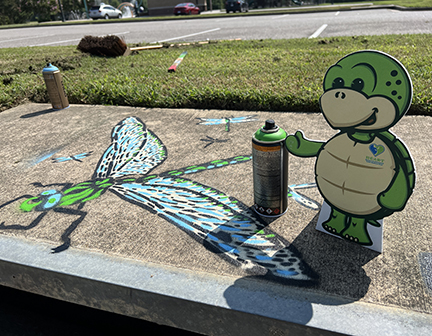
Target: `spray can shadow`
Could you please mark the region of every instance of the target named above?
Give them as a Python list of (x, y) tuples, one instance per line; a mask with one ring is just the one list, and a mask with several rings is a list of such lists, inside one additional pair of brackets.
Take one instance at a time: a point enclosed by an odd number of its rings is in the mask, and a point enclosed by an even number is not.
[(254, 194), (254, 210), (260, 215), (266, 217), (277, 217), (282, 215), (287, 211), (288, 191), (288, 152), (285, 147), (284, 142), (287, 136), (286, 132), (275, 124), (274, 120), (268, 119), (265, 123), (254, 135), (252, 139), (253, 172)]
[(43, 76), (47, 89), (50, 101), (52, 105), (53, 109), (63, 109), (69, 107), (69, 103), (64, 88), (61, 74), (59, 69), (51, 64), (49, 62), (42, 72)]

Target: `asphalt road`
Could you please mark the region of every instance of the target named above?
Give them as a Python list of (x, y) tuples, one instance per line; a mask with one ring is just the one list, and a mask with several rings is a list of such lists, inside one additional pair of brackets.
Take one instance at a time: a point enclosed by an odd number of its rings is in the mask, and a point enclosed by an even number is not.
[(124, 37), (127, 43), (177, 41), (193, 41), (229, 39), (237, 38), (246, 39), (282, 39), (312, 37), (320, 37), (324, 38), (338, 36), (432, 33), (432, 11), (401, 11), (389, 9), (376, 9), (372, 10), (360, 10), (297, 14), (250, 16), (233, 16), (228, 13), (225, 17), (215, 18), (207, 18), (202, 14), (202, 19), (188, 20), (173, 20), (146, 22), (117, 22), (102, 24), (25, 28), (0, 30), (0, 48), (15, 47), (45, 46), (77, 45), (82, 37), (86, 35), (102, 36), (112, 34)]

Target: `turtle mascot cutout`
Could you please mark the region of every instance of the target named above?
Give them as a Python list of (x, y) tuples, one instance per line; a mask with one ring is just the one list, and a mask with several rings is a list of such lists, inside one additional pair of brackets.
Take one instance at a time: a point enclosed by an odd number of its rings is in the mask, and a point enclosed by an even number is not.
[[(300, 157), (316, 157), (315, 174), (318, 188), (325, 201), (328, 214), (318, 222), (318, 229), (374, 249), (368, 226), (381, 227), (382, 219), (398, 211), (402, 211), (413, 191), (415, 180), (414, 164), (407, 148), (389, 129), (397, 123), (410, 107), (412, 96), (412, 84), (409, 74), (401, 63), (391, 56), (379, 51), (366, 50), (352, 53), (344, 57), (326, 71), (323, 83), (324, 92), (319, 101), (321, 110), (328, 124), (340, 132), (326, 142), (307, 140), (300, 130), (286, 138), (286, 145), (289, 152)], [(381, 229), (381, 245), (377, 250), (382, 253), (382, 226)]]

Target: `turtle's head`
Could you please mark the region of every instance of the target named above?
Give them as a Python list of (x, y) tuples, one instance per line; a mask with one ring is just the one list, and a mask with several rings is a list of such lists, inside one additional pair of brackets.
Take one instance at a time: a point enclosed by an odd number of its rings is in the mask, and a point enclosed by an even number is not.
[(328, 69), (323, 82), (324, 93), (320, 98), (320, 107), (329, 125), (335, 129), (341, 129), (366, 132), (380, 130), (385, 130), (393, 126), (408, 111), (412, 98), (412, 83), (408, 73), (401, 63), (394, 58), (382, 52), (366, 50), (349, 54)]
[(20, 209), (25, 212), (29, 212), (33, 210), (38, 211), (45, 211), (49, 210), (57, 205), (60, 201), (62, 197), (61, 193), (53, 189), (41, 192), (38, 196), (31, 197), (26, 200), (20, 205)]

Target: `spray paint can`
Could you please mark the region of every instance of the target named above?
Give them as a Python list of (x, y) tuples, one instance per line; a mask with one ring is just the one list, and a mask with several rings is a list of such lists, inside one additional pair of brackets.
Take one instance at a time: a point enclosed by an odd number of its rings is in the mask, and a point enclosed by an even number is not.
[(59, 69), (51, 64), (49, 62), (42, 72), (43, 76), (47, 89), (48, 93), (53, 109), (63, 109), (69, 107), (69, 103), (65, 93), (61, 74)]
[(282, 215), (287, 211), (288, 175), (288, 152), (284, 145), (287, 134), (284, 130), (277, 126), (273, 120), (269, 119), (265, 123), (254, 135), (252, 139), (253, 172), (254, 194), (254, 210), (259, 214), (266, 217), (277, 217)]

